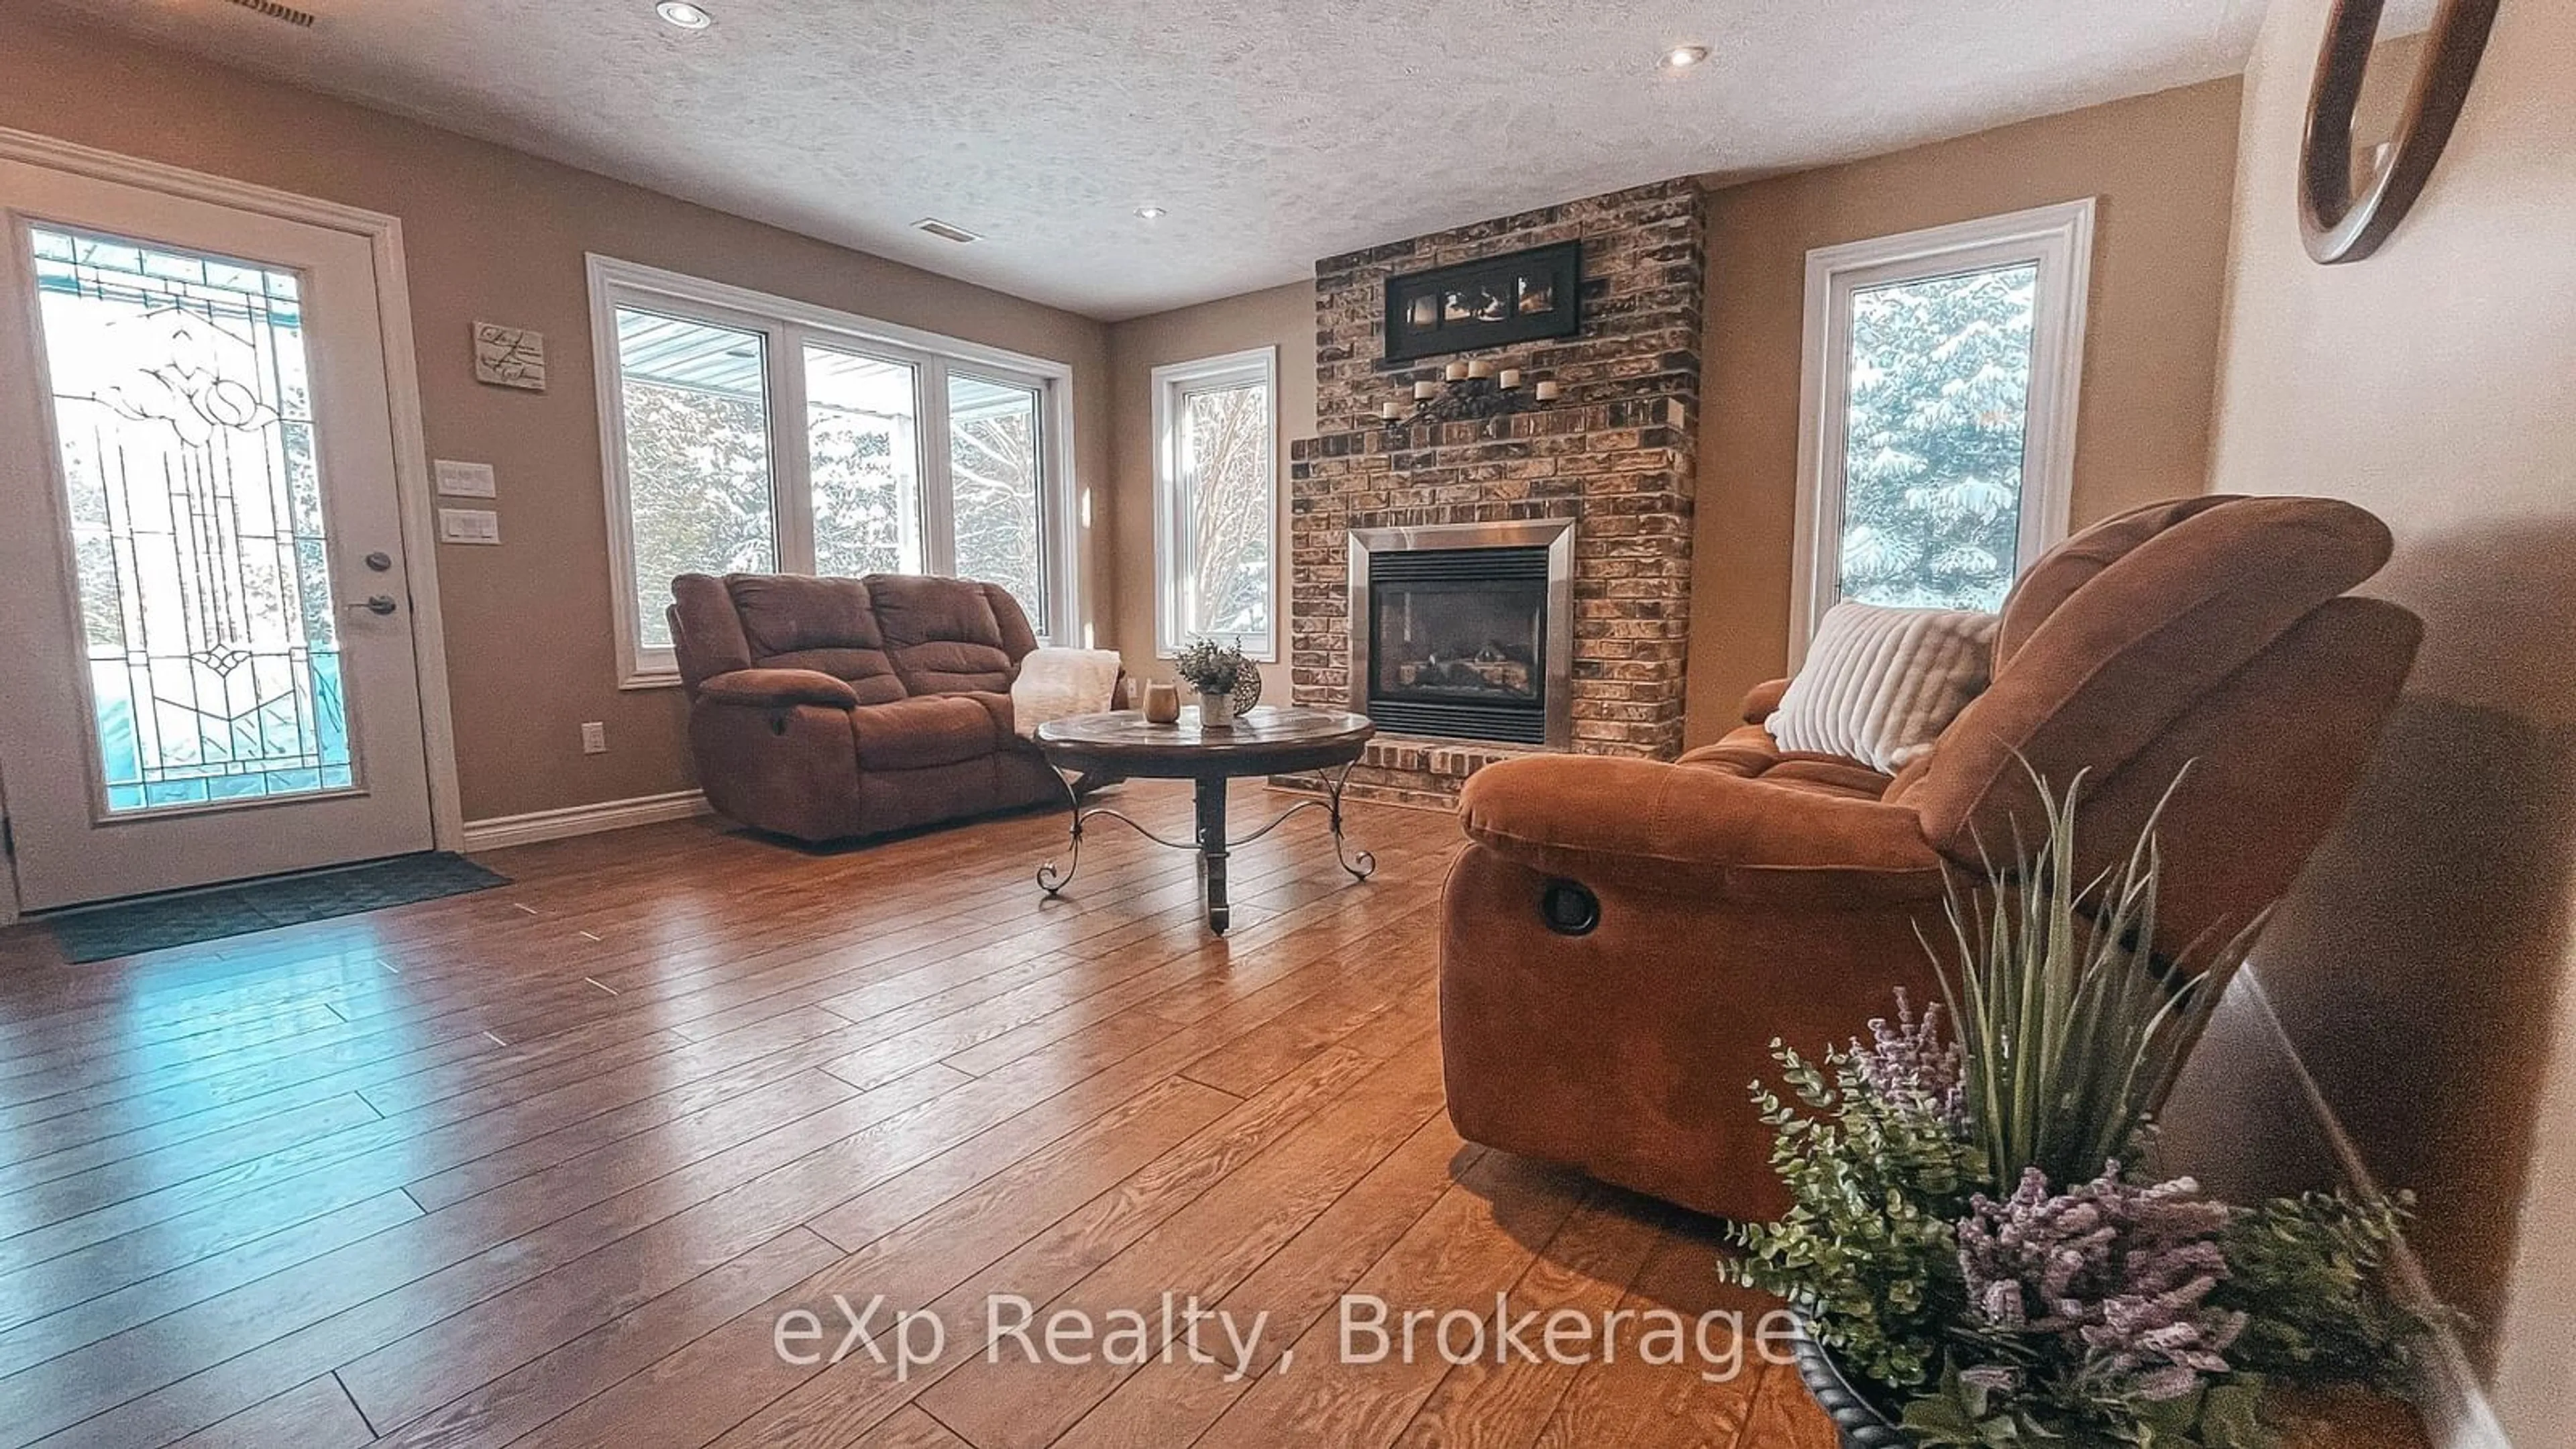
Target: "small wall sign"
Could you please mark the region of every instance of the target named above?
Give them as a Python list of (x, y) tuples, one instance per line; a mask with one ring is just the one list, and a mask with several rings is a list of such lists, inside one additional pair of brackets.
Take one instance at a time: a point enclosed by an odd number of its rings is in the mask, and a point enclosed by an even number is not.
[(473, 325), (475, 379), (486, 384), (542, 392), (547, 387), (543, 335), (538, 331), (477, 321)]
[(1388, 278), (1385, 285), (1385, 358), (1397, 360), (1576, 334), (1580, 328), (1581, 242), (1573, 241)]

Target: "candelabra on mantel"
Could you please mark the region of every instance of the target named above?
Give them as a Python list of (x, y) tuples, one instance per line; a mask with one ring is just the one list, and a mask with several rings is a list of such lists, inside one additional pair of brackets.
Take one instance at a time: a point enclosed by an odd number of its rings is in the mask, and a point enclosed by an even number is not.
[(1422, 380), (1413, 384), (1413, 406), (1409, 414), (1397, 402), (1383, 402), (1378, 411), (1379, 422), (1391, 429), (1426, 422), (1442, 422), (1499, 416), (1557, 400), (1560, 390), (1557, 381), (1541, 378), (1525, 388), (1522, 371), (1514, 368), (1495, 369), (1487, 360), (1449, 362), (1440, 382)]

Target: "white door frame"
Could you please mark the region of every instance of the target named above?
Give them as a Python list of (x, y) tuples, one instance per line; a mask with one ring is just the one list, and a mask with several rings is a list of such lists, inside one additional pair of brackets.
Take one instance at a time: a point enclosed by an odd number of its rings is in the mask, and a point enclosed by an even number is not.
[[(20, 130), (0, 128), (0, 158), (354, 235), (368, 241), (374, 259), (405, 567), (412, 595), (410, 613), (435, 846), (452, 851), (465, 846), (437, 574), (434, 513), (400, 220), (393, 216), (115, 153)], [(0, 927), (18, 920), (20, 906), (14, 870), (0, 870)], [(5, 811), (6, 781), (0, 779), (0, 811)]]

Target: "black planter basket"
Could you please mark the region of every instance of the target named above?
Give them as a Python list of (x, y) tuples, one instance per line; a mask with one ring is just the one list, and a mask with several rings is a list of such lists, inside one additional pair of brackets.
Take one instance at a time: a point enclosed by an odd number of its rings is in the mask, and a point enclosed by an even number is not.
[(1802, 1331), (1793, 1338), (1793, 1353), (1804, 1385), (1834, 1423), (1843, 1449), (1916, 1449), (1911, 1440), (1845, 1378), (1827, 1350)]

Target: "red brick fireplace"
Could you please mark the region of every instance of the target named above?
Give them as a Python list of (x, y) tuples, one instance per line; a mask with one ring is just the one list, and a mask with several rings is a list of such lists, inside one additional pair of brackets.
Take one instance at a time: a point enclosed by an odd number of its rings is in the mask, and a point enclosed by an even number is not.
[[(1468, 774), (1491, 760), (1546, 747), (1669, 758), (1681, 749), (1705, 260), (1703, 213), (1696, 184), (1681, 178), (1327, 259), (1317, 264), (1318, 436), (1292, 444), (1290, 661), (1295, 702), (1340, 708), (1370, 699), (1372, 677), (1353, 675), (1354, 634), (1368, 653), (1371, 620), (1353, 621), (1352, 532), (1534, 522), (1572, 522), (1570, 617), (1558, 622), (1568, 666), (1555, 738), (1499, 740), (1465, 713), (1423, 706), (1505, 696), (1548, 644), (1489, 606), (1474, 640), (1412, 640), (1402, 688), (1377, 669), (1378, 697), (1403, 696), (1350, 780), (1353, 795), (1446, 805)], [(1402, 362), (1384, 361), (1383, 300), (1387, 276), (1576, 238), (1583, 242), (1583, 328), (1576, 336)], [(1558, 399), (1500, 415), (1452, 421), (1380, 423), (1381, 404), (1411, 408), (1414, 383), (1440, 380), (1446, 362), (1481, 358), (1558, 385)], [(1432, 547), (1447, 548), (1458, 535), (1434, 535)]]

